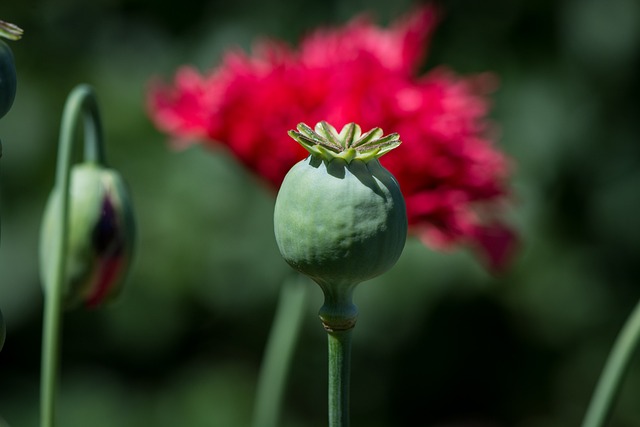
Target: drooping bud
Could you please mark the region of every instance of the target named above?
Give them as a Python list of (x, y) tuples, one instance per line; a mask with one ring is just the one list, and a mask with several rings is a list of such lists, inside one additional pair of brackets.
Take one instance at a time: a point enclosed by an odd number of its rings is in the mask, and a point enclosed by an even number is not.
[[(70, 180), (65, 278), (62, 293), (63, 299), (68, 307), (82, 302), (89, 307), (94, 307), (115, 297), (119, 292), (130, 267), (136, 232), (132, 204), (127, 185), (119, 173), (112, 169), (93, 163), (83, 163), (74, 166), (71, 171)], [(59, 189), (54, 188), (48, 202), (41, 231), (40, 260), (43, 274), (50, 275), (53, 264), (52, 247), (55, 243), (54, 230), (60, 223), (58, 205), (61, 199)]]

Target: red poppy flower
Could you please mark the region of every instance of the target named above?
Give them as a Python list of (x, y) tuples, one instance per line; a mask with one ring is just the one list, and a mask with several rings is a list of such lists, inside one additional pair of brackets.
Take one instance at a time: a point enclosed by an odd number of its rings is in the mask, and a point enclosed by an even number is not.
[(325, 120), (340, 128), (346, 123), (355, 122), (366, 128), (380, 127), (387, 133), (398, 132), (404, 145), (385, 156), (384, 164), (398, 179), (406, 200), (410, 230), (429, 246), (441, 248), (462, 242), (478, 248), (491, 269), (500, 269), (508, 263), (517, 235), (499, 219), (503, 204), (508, 195), (509, 161), (494, 145), (487, 116), (490, 110), (489, 94), (496, 88), (496, 79), (489, 73), (462, 78), (443, 66), (420, 75), (419, 69), (437, 22), (437, 14), (434, 8), (426, 6), (384, 28), (375, 25), (363, 15), (338, 28), (321, 29), (309, 34), (294, 48), (273, 40), (262, 41), (250, 55), (239, 50), (225, 53), (219, 66), (203, 74), (188, 66), (179, 69), (172, 85), (153, 80), (148, 93), (148, 112), (157, 128), (171, 136), (177, 147), (198, 142), (213, 147), (225, 146), (249, 169), (260, 176), (276, 190), (289, 169), (308, 154), (287, 136), (287, 132), (301, 122), (314, 123)]

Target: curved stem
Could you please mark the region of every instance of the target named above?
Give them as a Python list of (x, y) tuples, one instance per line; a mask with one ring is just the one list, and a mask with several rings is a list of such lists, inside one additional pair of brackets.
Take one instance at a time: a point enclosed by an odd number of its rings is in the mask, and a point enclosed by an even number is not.
[(640, 300), (630, 315), (618, 336), (611, 350), (593, 395), (583, 422), (582, 427), (599, 427), (603, 426), (610, 416), (613, 409), (613, 404), (620, 391), (622, 380), (640, 340)]
[(309, 285), (305, 276), (297, 274), (284, 282), (281, 288), (276, 312), (267, 343), (258, 381), (252, 427), (277, 427), (290, 363), (301, 328)]
[(41, 427), (53, 427), (55, 423), (55, 397), (59, 364), (62, 294), (66, 272), (66, 256), (69, 202), (69, 185), (73, 136), (80, 114), (84, 116), (85, 138), (85, 155), (89, 160), (98, 161), (104, 160), (103, 143), (97, 104), (93, 90), (88, 85), (79, 85), (68, 96), (63, 113), (58, 151), (55, 187), (53, 191), (59, 192), (60, 201), (57, 205), (59, 224), (53, 229), (55, 246), (52, 252), (52, 268), (45, 272), (44, 295), (45, 297), (41, 369)]

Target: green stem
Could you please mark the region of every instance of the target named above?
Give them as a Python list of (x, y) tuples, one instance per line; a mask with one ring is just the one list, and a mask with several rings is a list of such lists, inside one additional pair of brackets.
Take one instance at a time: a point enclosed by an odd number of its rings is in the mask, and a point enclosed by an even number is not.
[(329, 427), (348, 427), (350, 423), (349, 410), (351, 343), (352, 332), (356, 322), (358, 313), (357, 307), (352, 303), (352, 296), (355, 285), (335, 286), (330, 286), (320, 283), (325, 297), (324, 305), (320, 309), (319, 316), (328, 335), (328, 405)]
[(73, 136), (80, 114), (83, 116), (85, 129), (85, 155), (91, 160), (103, 160), (103, 143), (96, 99), (93, 91), (88, 85), (79, 85), (68, 96), (63, 113), (58, 151), (55, 187), (54, 191), (60, 191), (60, 202), (57, 206), (60, 223), (53, 231), (56, 244), (52, 252), (53, 261), (51, 270), (45, 272), (44, 295), (45, 299), (43, 325), (41, 379), (41, 427), (53, 427), (55, 423), (55, 398), (59, 365), (61, 327), (62, 295), (66, 273), (66, 256), (68, 220), (69, 189)]
[(350, 371), (352, 329), (340, 331), (327, 331), (328, 335), (329, 373), (328, 392), (329, 427), (349, 427), (349, 411)]
[(620, 391), (622, 380), (640, 340), (640, 301), (639, 301), (627, 320), (616, 340), (609, 355), (593, 395), (585, 416), (582, 427), (602, 427), (609, 418), (613, 409), (613, 404)]
[(258, 380), (252, 427), (277, 427), (289, 368), (301, 327), (309, 285), (305, 276), (297, 274), (285, 280), (281, 288), (276, 312), (267, 343)]

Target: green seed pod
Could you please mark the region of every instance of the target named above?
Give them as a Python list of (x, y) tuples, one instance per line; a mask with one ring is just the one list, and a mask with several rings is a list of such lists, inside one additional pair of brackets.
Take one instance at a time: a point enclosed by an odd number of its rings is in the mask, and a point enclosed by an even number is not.
[(4, 117), (12, 107), (16, 95), (17, 79), (13, 54), (9, 46), (0, 39), (0, 118)]
[[(294, 165), (285, 177), (277, 196), (274, 213), (274, 228), (277, 245), (284, 259), (296, 270), (310, 277), (321, 286), (327, 299), (343, 294), (348, 296), (355, 285), (384, 273), (394, 265), (403, 251), (407, 234), (407, 220), (404, 200), (397, 181), (390, 172), (380, 164), (378, 157), (401, 144), (396, 133), (382, 138), (382, 130), (376, 128), (362, 135), (359, 126), (353, 123), (346, 125), (340, 133), (325, 122), (319, 122), (314, 131), (303, 123), (298, 126), (299, 132), (290, 131), (290, 135), (310, 152), (310, 156)], [(343, 328), (352, 327), (350, 319)]]
[[(119, 292), (130, 267), (135, 237), (135, 226), (131, 200), (127, 186), (120, 174), (113, 170), (94, 163), (83, 163), (73, 167), (71, 171), (68, 215), (69, 219), (67, 232), (66, 274), (62, 294), (67, 306), (73, 306), (82, 301), (87, 307), (94, 307), (115, 297)], [(42, 273), (50, 275), (54, 266), (52, 252), (55, 243), (54, 232), (60, 221), (58, 217), (60, 198), (60, 191), (54, 187), (46, 208), (41, 235), (40, 256)], [(44, 276), (42, 283), (47, 283)]]

